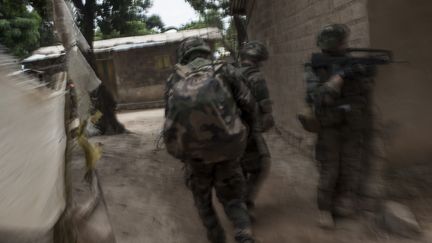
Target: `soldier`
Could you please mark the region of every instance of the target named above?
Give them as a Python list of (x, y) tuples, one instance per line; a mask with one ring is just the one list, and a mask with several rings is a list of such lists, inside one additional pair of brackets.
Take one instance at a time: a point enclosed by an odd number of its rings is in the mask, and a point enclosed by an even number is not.
[[(320, 222), (322, 227), (333, 227), (335, 217), (345, 217), (352, 216), (356, 211), (356, 204), (362, 193), (364, 181), (369, 165), (368, 161), (372, 120), (371, 103), (371, 95), (373, 67), (359, 64), (350, 66), (344, 66), (333, 64), (329, 66), (317, 67), (309, 63), (305, 65), (307, 88), (306, 102), (313, 108), (319, 127), (316, 149), (316, 159), (319, 163), (319, 174), (320, 174), (317, 198), (320, 211)], [(347, 42), (350, 31), (346, 25), (334, 24), (323, 28), (317, 36), (317, 45), (322, 51), (322, 55), (333, 57), (347, 57)]]
[(244, 155), (241, 160), (242, 168), (246, 179), (247, 185), (246, 203), (249, 209), (254, 208), (254, 201), (261, 185), (268, 174), (271, 162), (270, 153), (265, 140), (261, 132), (267, 131), (274, 126), (274, 122), (272, 114), (272, 102), (269, 96), (269, 93), (265, 79), (259, 68), (262, 62), (268, 60), (268, 52), (265, 46), (261, 43), (257, 41), (252, 41), (244, 44), (240, 52), (240, 67), (237, 71), (240, 80), (244, 80), (258, 104), (257, 120), (259, 131), (252, 132), (249, 137), (248, 144)]
[(211, 59), (211, 49), (201, 38), (186, 38), (177, 49), (178, 62), (175, 73), (168, 79), (165, 96), (166, 100), (164, 135), (164, 139), (168, 152), (185, 163), (185, 170), (186, 184), (191, 191), (200, 217), (207, 231), (207, 239), (213, 243), (226, 243), (225, 234), (214, 209), (212, 202), (212, 189), (215, 188), (216, 194), (223, 206), (226, 214), (234, 226), (236, 242), (251, 243), (255, 242), (251, 230), (251, 223), (244, 200), (245, 183), (241, 170), (239, 159), (243, 153), (247, 142), (247, 129), (240, 117), (240, 113), (252, 128), (255, 112), (255, 101), (249, 90), (241, 81), (236, 79), (234, 69), (223, 63), (213, 63)]

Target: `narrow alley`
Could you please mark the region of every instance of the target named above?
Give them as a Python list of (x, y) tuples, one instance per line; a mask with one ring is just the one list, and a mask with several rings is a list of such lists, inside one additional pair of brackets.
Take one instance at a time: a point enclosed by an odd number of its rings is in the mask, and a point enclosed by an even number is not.
[[(168, 155), (163, 148), (157, 146), (163, 120), (163, 110), (151, 110), (123, 113), (119, 114), (119, 118), (133, 134), (97, 137), (92, 140), (103, 144), (103, 156), (97, 166), (117, 241), (123, 243), (206, 243), (205, 230), (201, 225), (194, 207), (191, 194), (183, 184), (183, 165)], [(419, 242), (392, 237), (378, 230), (369, 222), (346, 221), (337, 226), (336, 231), (323, 231), (316, 224), (315, 188), (317, 183), (317, 174), (314, 162), (309, 158), (288, 145), (279, 135), (274, 132), (267, 136), (273, 157), (271, 173), (257, 201), (255, 231), (258, 238), (263, 243), (293, 243), (386, 242), (390, 243), (409, 242)], [(83, 163), (79, 156), (75, 156), (74, 166), (75, 180), (80, 185)], [(226, 228), (230, 229), (229, 224), (219, 206), (218, 211)], [(230, 236), (231, 232), (226, 232), (230, 243), (234, 242)], [(83, 191), (82, 184), (76, 190)], [(426, 234), (425, 239), (432, 236)]]

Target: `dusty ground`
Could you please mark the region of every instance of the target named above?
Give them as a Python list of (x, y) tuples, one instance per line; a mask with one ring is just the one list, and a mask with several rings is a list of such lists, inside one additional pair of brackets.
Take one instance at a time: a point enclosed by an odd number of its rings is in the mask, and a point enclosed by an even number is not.
[[(163, 120), (163, 110), (152, 110), (119, 114), (119, 118), (134, 134), (100, 137), (92, 139), (103, 143), (104, 152), (103, 157), (97, 166), (118, 243), (206, 243), (205, 234), (193, 205), (191, 194), (185, 187), (182, 180), (182, 164), (172, 158), (163, 149), (157, 149), (156, 143)], [(296, 243), (389, 242), (432, 242), (432, 234), (426, 233), (421, 239), (409, 240), (390, 236), (378, 230), (372, 222), (360, 223), (356, 221), (340, 223), (335, 231), (323, 231), (316, 226), (315, 190), (317, 178), (314, 162), (286, 144), (277, 134), (269, 134), (268, 139), (273, 157), (271, 174), (258, 199), (256, 213), (257, 220), (254, 227), (257, 237), (264, 243)], [(229, 223), (222, 217), (229, 239), (229, 243), (233, 243)], [(74, 166), (75, 172), (79, 172), (82, 162), (76, 159)], [(432, 225), (427, 220), (423, 223), (424, 229), (430, 229)], [(219, 207), (218, 212), (223, 216)]]

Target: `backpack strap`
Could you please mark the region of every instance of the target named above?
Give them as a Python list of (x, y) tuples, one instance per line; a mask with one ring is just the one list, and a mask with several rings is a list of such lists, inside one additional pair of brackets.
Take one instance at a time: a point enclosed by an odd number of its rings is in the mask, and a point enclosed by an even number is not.
[[(190, 74), (200, 70), (193, 70), (190, 66), (186, 65), (184, 65), (176, 64), (175, 67), (176, 72), (181, 78), (185, 78)], [(218, 63), (214, 65), (212, 64), (206, 66), (212, 66), (215, 74), (226, 64), (224, 63)]]
[(189, 66), (185, 65), (176, 64), (175, 66), (175, 70), (178, 75), (182, 78), (186, 78), (186, 76), (190, 74), (193, 71)]
[(214, 65), (214, 70), (216, 74), (225, 64), (226, 63), (224, 63), (219, 63)]
[(215, 78), (219, 71), (225, 64), (226, 63), (214, 63), (212, 64), (211, 65), (212, 69), (213, 73), (212, 75), (214, 79)]

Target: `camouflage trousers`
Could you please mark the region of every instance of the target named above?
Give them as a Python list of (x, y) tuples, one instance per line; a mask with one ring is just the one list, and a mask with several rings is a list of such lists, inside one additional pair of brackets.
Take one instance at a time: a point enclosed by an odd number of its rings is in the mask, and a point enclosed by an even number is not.
[(235, 237), (238, 243), (252, 238), (251, 224), (247, 209), (244, 203), (245, 182), (241, 170), (240, 165), (238, 161), (226, 161), (212, 164), (205, 164), (202, 162), (186, 162), (186, 169), (185, 174), (186, 184), (192, 192), (195, 204), (202, 222), (206, 229), (208, 239), (213, 243), (225, 243), (225, 237), (224, 231), (220, 223), (212, 203), (212, 190), (214, 187), (218, 199), (221, 203), (227, 216), (232, 223), (235, 229)]
[(254, 201), (264, 181), (267, 177), (270, 169), (271, 163), (271, 159), (269, 150), (265, 140), (261, 133), (253, 133), (249, 139), (244, 156), (241, 159), (241, 164), (242, 168), (246, 181), (246, 192), (245, 199), (248, 206), (254, 206)]
[[(319, 209), (331, 212), (335, 214), (339, 212), (349, 212), (354, 213), (356, 210), (356, 204), (363, 194), (370, 165), (369, 161), (371, 137), (370, 135), (371, 131), (365, 125), (362, 130), (357, 127), (342, 126), (340, 127), (328, 127), (322, 128), (318, 135), (316, 147), (316, 158), (318, 162), (320, 176), (319, 180), (317, 200)], [(363, 120), (366, 124), (368, 121)]]

